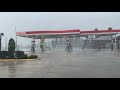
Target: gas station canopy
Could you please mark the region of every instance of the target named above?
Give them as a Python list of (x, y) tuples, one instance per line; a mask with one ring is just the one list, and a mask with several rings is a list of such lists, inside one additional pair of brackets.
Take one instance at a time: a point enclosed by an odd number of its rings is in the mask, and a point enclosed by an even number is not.
[(32, 38), (37, 39), (41, 39), (44, 35), (44, 38), (63, 38), (65, 36), (80, 36), (80, 30), (78, 29), (76, 30), (61, 30), (47, 31), (34, 31), (20, 32), (16, 32), (16, 35), (22, 37)]
[(80, 31), (80, 29), (75, 29), (77, 30), (61, 30), (47, 31), (46, 30), (42, 31), (41, 30), (37, 31), (32, 31), (20, 32), (16, 32), (16, 34), (17, 36), (29, 38), (40, 39), (44, 36), (44, 38), (63, 38), (67, 36), (74, 37), (74, 36), (79, 37), (86, 37), (90, 35), (106, 36), (109, 35), (115, 35), (119, 33), (120, 33), (120, 29), (114, 30), (102, 30), (94, 31), (96, 30), (84, 31)]

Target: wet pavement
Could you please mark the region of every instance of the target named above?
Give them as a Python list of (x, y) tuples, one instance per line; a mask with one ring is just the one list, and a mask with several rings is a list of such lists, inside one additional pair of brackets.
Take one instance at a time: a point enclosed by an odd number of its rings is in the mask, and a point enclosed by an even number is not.
[(14, 61), (4, 62), (0, 62), (0, 78), (119, 78), (120, 76), (120, 58), (119, 54), (115, 54), (115, 53), (109, 50), (100, 50), (102, 51), (91, 50), (85, 49), (84, 51), (82, 50), (75, 50), (71, 53), (65, 53), (63, 49), (59, 50), (56, 50), (48, 51), (43, 54), (39, 53), (37, 53), (41, 59), (42, 60), (24, 61)]

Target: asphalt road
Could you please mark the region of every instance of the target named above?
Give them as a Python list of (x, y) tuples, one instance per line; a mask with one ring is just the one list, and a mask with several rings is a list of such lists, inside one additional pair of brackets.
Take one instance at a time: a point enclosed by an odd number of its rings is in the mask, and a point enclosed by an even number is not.
[(43, 54), (39, 53), (37, 54), (40, 56), (41, 60), (29, 61), (24, 61), (4, 62), (0, 62), (0, 78), (119, 78), (120, 76), (120, 57), (119, 55), (115, 55), (115, 53), (110, 51), (100, 51), (100, 52), (92, 50), (87, 50), (81, 51), (83, 50), (78, 50), (74, 51), (70, 54), (65, 53), (64, 50), (56, 50), (52, 51), (49, 51)]

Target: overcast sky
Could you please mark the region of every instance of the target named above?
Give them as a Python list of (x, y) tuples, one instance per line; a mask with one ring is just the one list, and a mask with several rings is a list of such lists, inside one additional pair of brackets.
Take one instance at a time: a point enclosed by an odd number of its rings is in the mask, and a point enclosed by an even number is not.
[[(52, 30), (69, 29), (80, 29), (81, 31), (86, 30), (93, 30), (94, 28), (103, 29), (107, 29), (108, 27), (112, 27), (114, 29), (120, 29), (120, 12), (0, 12), (0, 33), (3, 32), (7, 38), (7, 42), (11, 37), (15, 39), (15, 24), (16, 26), (16, 30), (19, 31), (26, 31), (43, 30)], [(22, 38), (18, 38), (18, 44), (23, 44), (24, 42), (24, 45), (31, 44), (30, 39)], [(5, 39), (6, 38), (2, 37), (2, 46), (6, 45), (5, 44)]]

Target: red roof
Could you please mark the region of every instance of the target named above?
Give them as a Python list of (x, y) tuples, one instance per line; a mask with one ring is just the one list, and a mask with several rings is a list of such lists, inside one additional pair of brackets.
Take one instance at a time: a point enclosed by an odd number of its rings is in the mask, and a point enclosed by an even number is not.
[(54, 35), (54, 34), (56, 35), (59, 34), (57, 35), (62, 34), (60, 35), (65, 34), (77, 34), (84, 35), (97, 34), (113, 34), (120, 33), (120, 30), (116, 29), (118, 30), (100, 30), (96, 31), (92, 30), (88, 31), (81, 31), (78, 29), (74, 30), (61, 30), (47, 31), (31, 31), (21, 32), (17, 32), (16, 35), (19, 36), (32, 35), (39, 35), (43, 34), (50, 35), (48, 34), (52, 35), (50, 34)]
[(97, 31), (82, 31), (79, 33), (97, 33), (110, 32), (120, 32), (120, 30), (99, 30)]
[(23, 35), (28, 34), (26, 35), (33, 34), (49, 34), (49, 33), (53, 34), (56, 33), (54, 34), (59, 33), (57, 34), (62, 33), (80, 33), (80, 32), (79, 28), (78, 30), (58, 30), (54, 31), (56, 30), (52, 31), (32, 31), (22, 32), (18, 32), (15, 34), (19, 35)]

